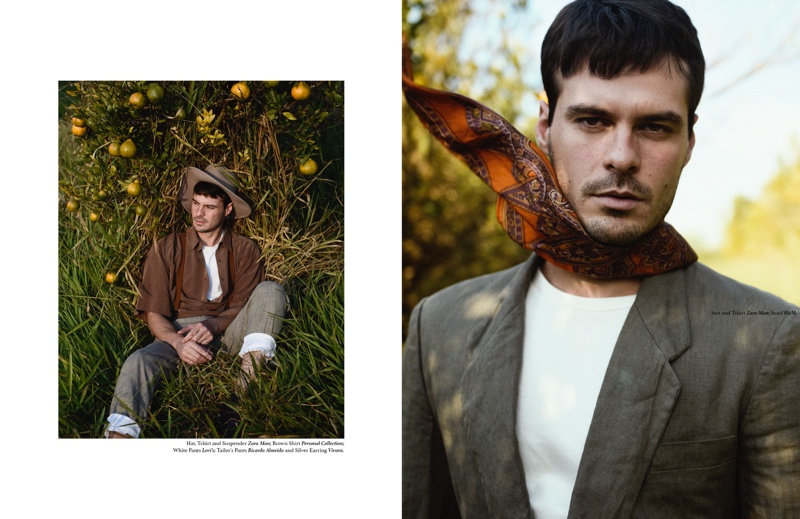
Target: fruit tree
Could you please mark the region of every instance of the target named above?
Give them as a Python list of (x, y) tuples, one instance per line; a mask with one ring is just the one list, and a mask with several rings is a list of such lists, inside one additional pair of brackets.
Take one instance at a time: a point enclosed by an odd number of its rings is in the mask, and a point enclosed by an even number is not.
[[(148, 342), (149, 334), (144, 323), (133, 318), (137, 287), (143, 258), (155, 240), (192, 224), (176, 197), (184, 167), (219, 164), (237, 173), (240, 191), (253, 205), (252, 217), (237, 221), (235, 231), (254, 239), (262, 249), (267, 279), (283, 283), (290, 297), (290, 314), (281, 336), (287, 346), (263, 392), (238, 410), (240, 420), (235, 436), (288, 434), (312, 437), (343, 435), (343, 318), (344, 82), (313, 82), (308, 85), (315, 94), (299, 102), (291, 94), (296, 81), (229, 81), (199, 82), (136, 81), (59, 83), (59, 252), (60, 436), (94, 436), (100, 431), (118, 368), (130, 352)], [(157, 411), (145, 428), (151, 436), (221, 434), (199, 410), (209, 402), (199, 403), (177, 388), (165, 398), (183, 398), (196, 413), (179, 418), (170, 414), (170, 432), (160, 427), (166, 410)], [(301, 174), (301, 166), (313, 157), (319, 168), (314, 175)], [(87, 378), (81, 394), (76, 386), (83, 370)], [(282, 416), (271, 405), (303, 416)], [(325, 344), (324, 355), (306, 350)], [(304, 376), (303, 387), (286, 377)], [(300, 374), (293, 362), (312, 372)], [(304, 356), (317, 356), (317, 363), (307, 362)], [(190, 372), (202, 382), (207, 374)], [(227, 363), (212, 369), (226, 370)]]

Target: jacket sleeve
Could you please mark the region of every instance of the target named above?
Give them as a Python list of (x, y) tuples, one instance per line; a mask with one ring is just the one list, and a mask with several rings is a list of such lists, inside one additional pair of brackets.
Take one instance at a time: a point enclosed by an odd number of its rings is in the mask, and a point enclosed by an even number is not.
[(789, 315), (775, 333), (765, 354), (750, 402), (747, 406), (740, 428), (741, 434), (739, 457), (739, 488), (742, 517), (800, 517), (800, 315)]
[(402, 485), (403, 516), (406, 519), (460, 518), (452, 483), (442, 437), (427, 389), (423, 340), (420, 328), (420, 317), (425, 299), (413, 310), (410, 321), (408, 338), (403, 351), (402, 372)]

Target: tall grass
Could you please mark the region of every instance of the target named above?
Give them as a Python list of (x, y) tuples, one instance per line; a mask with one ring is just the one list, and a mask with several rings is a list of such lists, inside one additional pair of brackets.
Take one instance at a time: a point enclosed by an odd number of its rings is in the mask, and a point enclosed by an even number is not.
[[(165, 104), (136, 113), (124, 104), (131, 90), (143, 88), (142, 82), (78, 83), (72, 106), (60, 119), (59, 180), (61, 209), (59, 223), (59, 437), (101, 437), (119, 370), (129, 354), (153, 340), (145, 324), (133, 317), (142, 260), (154, 242), (171, 231), (187, 227), (189, 220), (175, 198), (183, 166), (219, 163), (239, 173), (241, 191), (254, 203), (253, 217), (238, 222), (235, 231), (254, 239), (262, 250), (267, 278), (284, 284), (290, 303), (275, 359), (242, 394), (237, 393), (238, 361), (222, 355), (201, 366), (183, 366), (165, 381), (143, 426), (143, 437), (344, 437), (343, 116), (343, 84), (314, 83), (315, 103), (298, 104), (287, 95), (291, 84), (272, 89), (252, 83), (253, 100), (245, 104), (231, 99), (223, 82), (162, 83), (168, 95)], [(193, 118), (207, 107), (219, 115), (215, 127), (226, 134), (226, 146), (205, 144)], [(135, 161), (107, 155), (107, 143), (132, 134), (142, 152)], [(297, 174), (297, 164), (307, 156), (316, 156), (322, 170), (311, 178)], [(86, 118), (90, 127), (89, 137), (80, 139), (71, 136), (69, 118), (74, 115)], [(134, 177), (142, 182), (143, 194), (132, 200), (124, 188)], [(170, 118), (179, 105), (189, 107), (190, 117), (184, 122)], [(63, 207), (69, 198), (81, 202), (80, 211), (71, 214)], [(105, 281), (107, 271), (120, 275), (113, 285)], [(139, 202), (148, 208), (141, 217), (133, 209)], [(98, 222), (89, 220), (88, 212), (102, 215)], [(290, 112), (295, 119), (275, 115)]]

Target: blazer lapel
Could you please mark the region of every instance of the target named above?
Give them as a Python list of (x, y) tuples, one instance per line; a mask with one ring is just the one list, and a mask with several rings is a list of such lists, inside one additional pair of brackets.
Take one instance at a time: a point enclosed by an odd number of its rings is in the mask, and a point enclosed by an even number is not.
[(644, 279), (618, 339), (603, 382), (584, 449), (571, 502), (569, 517), (629, 517), (653, 456), (680, 392), (680, 384), (669, 363), (689, 348), (688, 312), (685, 297), (683, 270)]
[(536, 267), (537, 257), (533, 256), (520, 268), (509, 284), (501, 290), (496, 312), (473, 330), (467, 341), (469, 360), (462, 379), (463, 397), (463, 418), (467, 437), (468, 455), (472, 456), (476, 464), (487, 505), (492, 517), (515, 518), (532, 518), (516, 433), (518, 389), (523, 345), (525, 296)]

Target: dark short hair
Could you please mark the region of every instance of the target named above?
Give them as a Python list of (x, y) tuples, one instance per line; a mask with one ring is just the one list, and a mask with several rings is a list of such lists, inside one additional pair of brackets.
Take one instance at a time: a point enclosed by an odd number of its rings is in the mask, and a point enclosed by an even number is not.
[(541, 73), (550, 108), (549, 119), (551, 124), (560, 91), (556, 73), (567, 79), (587, 66), (590, 74), (607, 80), (631, 72), (646, 72), (659, 66), (666, 61), (689, 81), (689, 113), (688, 130), (691, 137), (695, 111), (701, 97), (704, 84), (705, 62), (696, 30), (685, 11), (667, 0), (576, 0), (562, 9), (546, 33), (541, 49)]
[[(227, 192), (217, 185), (209, 182), (200, 181), (195, 184), (193, 191), (193, 194), (223, 200), (223, 209), (233, 202)], [(235, 207), (232, 207), (231, 213), (226, 217), (224, 222), (227, 227), (231, 227), (235, 220)]]

